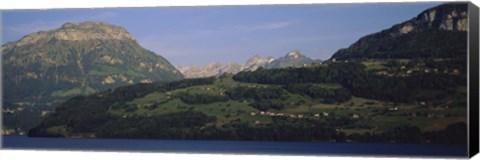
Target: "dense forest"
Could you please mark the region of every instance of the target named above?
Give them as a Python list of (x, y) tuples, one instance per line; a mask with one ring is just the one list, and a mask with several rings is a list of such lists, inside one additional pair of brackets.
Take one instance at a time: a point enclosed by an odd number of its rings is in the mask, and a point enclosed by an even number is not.
[[(395, 102), (409, 102), (422, 101), (432, 99), (441, 99), (453, 92), (457, 86), (466, 86), (466, 75), (458, 76), (447, 74), (425, 73), (416, 73), (406, 77), (392, 77), (377, 75), (375, 73), (366, 71), (365, 66), (357, 62), (348, 62), (346, 63), (335, 63), (331, 64), (327, 67), (322, 66), (307, 68), (272, 69), (266, 70), (262, 69), (254, 72), (242, 72), (232, 77), (237, 81), (253, 83), (287, 85), (286, 88), (292, 92), (301, 92), (310, 96), (317, 97), (321, 97), (328, 93), (323, 90), (319, 90), (313, 85), (304, 83), (339, 83), (349, 90), (339, 90), (330, 94), (331, 98), (330, 103), (338, 101), (345, 101), (348, 97), (349, 92), (355, 96), (367, 98), (383, 100)], [(420, 94), (425, 90), (435, 90), (437, 94), (431, 95)], [(426, 65), (439, 65), (438, 63), (434, 63)]]
[(89, 123), (92, 124), (103, 124), (99, 127), (89, 126), (83, 126), (76, 124), (74, 120), (67, 123), (67, 127), (71, 127), (71, 130), (59, 131), (58, 134), (48, 134), (38, 127), (30, 130), (29, 136), (66, 136), (59, 133), (66, 132), (88, 133), (95, 132), (98, 138), (115, 138), (176, 139), (231, 140), (251, 140), (284, 141), (330, 141), (343, 142), (347, 141), (360, 142), (385, 142), (408, 143), (466, 143), (466, 123), (458, 123), (450, 125), (444, 130), (440, 131), (422, 133), (418, 127), (408, 126), (400, 127), (378, 134), (373, 133), (355, 134), (347, 135), (343, 132), (339, 132), (335, 130), (335, 125), (344, 125), (350, 123), (345, 117), (336, 117), (330, 118), (326, 123), (319, 123), (314, 120), (305, 119), (297, 120), (290, 120), (286, 118), (274, 118), (272, 125), (260, 127), (253, 127), (246, 123), (239, 121), (219, 127), (212, 125), (215, 120), (215, 116), (208, 116), (200, 112), (186, 111), (160, 116), (151, 117), (147, 118), (143, 117), (131, 117), (127, 118), (115, 117), (104, 117), (110, 119), (102, 123), (98, 121)]

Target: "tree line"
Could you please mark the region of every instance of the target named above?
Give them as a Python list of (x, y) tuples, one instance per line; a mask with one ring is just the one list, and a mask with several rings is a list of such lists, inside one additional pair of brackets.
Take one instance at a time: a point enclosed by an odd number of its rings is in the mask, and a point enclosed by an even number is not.
[[(296, 68), (272, 69), (262, 69), (254, 71), (247, 71), (236, 74), (233, 79), (237, 81), (253, 83), (268, 84), (287, 85), (287, 89), (294, 92), (298, 92), (305, 87), (303, 83), (339, 83), (344, 87), (353, 95), (359, 97), (396, 102), (410, 102), (428, 100), (444, 99), (444, 97), (453, 94), (458, 86), (466, 86), (466, 74), (456, 75), (437, 73), (414, 73), (409, 76), (403, 77), (393, 77), (377, 75), (373, 72), (366, 71), (363, 64), (356, 62), (339, 62), (323, 66)], [(304, 91), (304, 93), (311, 96), (322, 95), (321, 89), (316, 93), (312, 89)], [(344, 89), (341, 94), (346, 96), (340, 96), (338, 100), (341, 100), (349, 94)], [(426, 91), (432, 91), (433, 94), (418, 94)], [(293, 84), (303, 84), (301, 85), (291, 85)]]
[[(207, 115), (201, 112), (188, 111), (166, 114), (161, 116), (145, 117), (134, 116), (125, 118), (107, 114), (103, 114), (110, 120), (99, 123), (96, 121), (90, 121), (82, 122), (90, 128), (81, 128), (75, 127), (75, 122), (69, 122), (67, 130), (76, 133), (90, 133), (94, 134), (99, 138), (129, 138), (152, 139), (169, 139), (220, 140), (248, 140), (271, 141), (330, 141), (343, 142), (347, 141), (360, 142), (404, 143), (437, 143), (466, 144), (466, 123), (456, 123), (448, 126), (446, 129), (438, 131), (422, 132), (418, 127), (412, 126), (405, 126), (397, 127), (381, 133), (367, 132), (362, 134), (356, 133), (348, 135), (341, 131), (336, 131), (336, 126), (354, 123), (348, 120), (341, 124), (343, 117), (330, 118), (325, 122), (321, 122), (311, 119), (291, 119), (283, 117), (273, 117), (271, 124), (256, 126), (238, 119), (230, 123), (216, 126), (216, 117)], [(29, 136), (67, 136), (60, 133), (52, 134), (47, 132), (41, 128), (35, 128), (29, 131)]]

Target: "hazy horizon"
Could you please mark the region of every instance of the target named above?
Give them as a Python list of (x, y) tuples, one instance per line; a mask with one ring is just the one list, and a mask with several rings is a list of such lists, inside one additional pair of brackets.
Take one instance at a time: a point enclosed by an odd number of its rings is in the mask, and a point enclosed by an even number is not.
[(382, 3), (348, 4), (278, 5), (243, 6), (176, 7), (130, 8), (74, 9), (32, 10), (16, 10), (2, 11), (2, 44), (18, 40), (24, 36), (42, 30), (49, 30), (58, 28), (64, 23), (68, 22), (101, 21), (123, 27), (134, 36), (141, 46), (164, 57), (175, 66), (181, 65), (186, 66), (194, 65), (199, 66), (215, 62), (225, 64), (231, 62), (242, 64), (254, 55), (280, 57), (285, 55), (292, 50), (298, 50), (303, 54), (313, 59), (326, 60), (339, 49), (347, 47), (363, 36), (386, 29), (396, 24), (410, 19), (426, 9), (440, 4), (441, 3)]

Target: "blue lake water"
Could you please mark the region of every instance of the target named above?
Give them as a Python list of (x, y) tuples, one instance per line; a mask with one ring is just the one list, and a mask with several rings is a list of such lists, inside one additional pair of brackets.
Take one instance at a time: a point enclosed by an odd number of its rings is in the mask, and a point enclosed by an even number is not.
[(171, 152), (196, 153), (222, 153), (245, 154), (269, 154), (292, 155), (362, 155), (424, 157), (467, 157), (467, 145), (450, 145), (428, 144), (400, 144), (378, 143), (365, 143), (311, 142), (281, 142), (259, 141), (224, 141), (190, 140), (155, 140), (133, 139), (90, 139), (84, 138), (80, 139), (62, 138), (35, 138), (23, 136), (3, 136), (3, 142), (2, 147), (10, 149), (30, 149), (53, 150), (72, 150), (95, 151), (122, 151), (145, 152), (162, 152), (166, 153)]

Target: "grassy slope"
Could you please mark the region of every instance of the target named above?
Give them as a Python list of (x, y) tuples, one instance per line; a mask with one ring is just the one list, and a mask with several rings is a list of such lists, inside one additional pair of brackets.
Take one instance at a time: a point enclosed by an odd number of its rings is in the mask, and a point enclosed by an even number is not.
[[(330, 114), (334, 113), (336, 117), (346, 116), (350, 117), (354, 114), (360, 115), (360, 118), (354, 119), (356, 121), (355, 125), (345, 126), (345, 133), (349, 134), (354, 133), (374, 132), (379, 133), (399, 126), (410, 125), (419, 126), (423, 131), (442, 130), (448, 125), (456, 122), (465, 121), (466, 110), (462, 108), (451, 108), (439, 111), (428, 111), (432, 114), (449, 113), (453, 113), (459, 115), (456, 117), (445, 117), (447, 118), (419, 116), (413, 117), (404, 115), (420, 111), (425, 111), (425, 108), (417, 104), (395, 104), (381, 101), (355, 97), (346, 102), (338, 104), (325, 104), (321, 103), (321, 99), (313, 99), (304, 95), (294, 94), (287, 92), (287, 98), (284, 100), (273, 100), (282, 102), (286, 107), (282, 110), (269, 110), (272, 112), (307, 116), (316, 119), (320, 122), (324, 120), (323, 111)], [(190, 110), (199, 111), (217, 117), (216, 125), (220, 126), (234, 120), (238, 120), (248, 122), (252, 125), (259, 125), (271, 123), (272, 121), (271, 116), (259, 115), (260, 111), (248, 105), (250, 100), (243, 101), (229, 100), (225, 102), (216, 102), (208, 104), (187, 104), (175, 96), (185, 92), (193, 94), (206, 94), (221, 95), (229, 88), (240, 86), (257, 87), (262, 87), (266, 85), (237, 82), (232, 80), (230, 76), (216, 80), (215, 84), (209, 85), (203, 85), (174, 90), (165, 93), (155, 92), (149, 94), (143, 97), (135, 99), (126, 104), (135, 107), (135, 111), (128, 112), (123, 109), (110, 109), (109, 113), (125, 116), (151, 116)], [(338, 88), (342, 85), (334, 84), (322, 84), (322, 86), (330, 88)], [(398, 111), (387, 111), (388, 108), (398, 107)], [(319, 118), (312, 116), (318, 113), (323, 116)], [(149, 107), (155, 104), (159, 106), (155, 108)], [(255, 116), (250, 115), (251, 112), (257, 112)]]
[[(352, 125), (340, 126), (346, 134), (371, 132), (380, 133), (397, 127), (406, 126), (417, 126), (423, 131), (432, 131), (445, 129), (447, 125), (466, 121), (466, 109), (459, 107), (453, 107), (434, 110), (420, 104), (396, 104), (389, 102), (358, 97), (353, 97), (349, 100), (345, 102), (337, 104), (327, 104), (321, 103), (323, 99), (314, 99), (308, 96), (286, 92), (286, 99), (277, 99), (271, 100), (280, 102), (286, 107), (281, 110), (270, 110), (271, 112), (282, 113), (285, 115), (302, 115), (307, 118), (315, 119), (319, 122), (325, 122), (326, 118), (333, 116), (337, 117), (347, 117), (356, 122)], [(248, 105), (254, 100), (245, 100), (239, 101), (230, 99), (223, 102), (216, 102), (208, 104), (188, 104), (183, 101), (177, 96), (184, 93), (208, 95), (224, 95), (226, 90), (240, 86), (261, 88), (273, 85), (238, 82), (233, 80), (231, 75), (221, 78), (217, 78), (214, 84), (208, 85), (198, 85), (185, 88), (172, 90), (167, 92), (153, 92), (125, 103), (119, 108), (110, 107), (108, 113), (126, 117), (131, 116), (143, 116), (147, 117), (185, 111), (189, 110), (198, 111), (210, 116), (215, 116), (217, 120), (215, 124), (220, 127), (233, 121), (238, 121), (247, 122), (252, 126), (256, 126), (267, 125), (272, 122), (272, 116), (260, 115), (260, 111)], [(394, 71), (399, 69), (386, 67), (387, 60), (369, 60), (361, 62), (366, 66), (367, 70), (389, 70)], [(459, 87), (453, 96), (452, 105), (461, 100), (466, 94), (466, 87)], [(54, 126), (48, 129), (49, 132), (65, 132), (64, 126)], [(340, 84), (328, 83), (318, 85), (325, 88), (342, 88)], [(404, 64), (408, 63), (409, 59), (402, 59), (397, 62)], [(389, 111), (390, 108), (397, 108), (399, 110)], [(323, 113), (328, 113), (330, 116), (323, 116)], [(359, 118), (353, 118), (353, 115), (359, 115)], [(314, 114), (320, 114), (320, 117), (315, 117)], [(412, 116), (415, 113), (424, 114)], [(135, 109), (127, 111), (129, 107)], [(256, 115), (249, 115), (254, 111)], [(454, 116), (444, 116), (449, 114)]]

